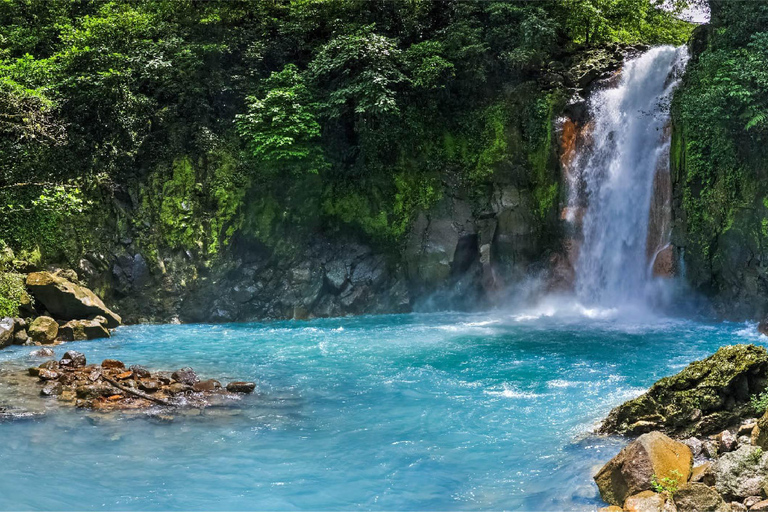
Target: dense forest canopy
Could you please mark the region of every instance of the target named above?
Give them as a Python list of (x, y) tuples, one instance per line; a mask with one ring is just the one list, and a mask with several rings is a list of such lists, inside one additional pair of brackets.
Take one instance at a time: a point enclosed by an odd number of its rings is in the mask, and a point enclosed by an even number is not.
[(180, 247), (201, 245), (213, 253), (239, 228), (268, 244), (280, 239), (281, 224), (307, 228), (348, 226), (389, 244), (406, 231), (414, 209), (427, 207), (438, 198), (447, 172), (474, 184), (489, 174), (505, 149), (504, 128), (519, 110), (523, 145), (536, 146), (552, 100), (528, 86), (554, 60), (575, 49), (611, 41), (681, 43), (689, 34), (689, 26), (647, 0), (585, 0), (482, 2), (422, 0), (306, 0), (93, 2), (80, 0), (11, 0), (0, 3), (0, 153), (1, 237), (19, 249), (41, 246), (44, 253), (60, 247), (53, 232), (63, 216), (77, 216), (117, 190), (129, 188), (134, 202), (144, 206), (133, 228), (158, 227), (146, 238), (160, 237), (163, 243)]

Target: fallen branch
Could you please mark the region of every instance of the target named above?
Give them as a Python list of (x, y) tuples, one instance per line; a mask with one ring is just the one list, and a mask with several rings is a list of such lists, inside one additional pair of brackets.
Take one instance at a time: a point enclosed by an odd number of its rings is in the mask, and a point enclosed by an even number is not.
[(165, 400), (151, 396), (142, 392), (129, 388), (120, 384), (119, 383), (103, 374), (102, 373), (102, 378), (108, 382), (108, 383), (122, 391), (135, 396), (166, 406), (171, 406), (174, 405)]

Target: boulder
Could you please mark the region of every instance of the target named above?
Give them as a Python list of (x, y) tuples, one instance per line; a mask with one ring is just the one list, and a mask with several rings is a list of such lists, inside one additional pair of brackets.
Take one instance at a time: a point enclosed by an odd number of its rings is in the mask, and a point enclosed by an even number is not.
[(740, 419), (749, 417), (754, 413), (749, 397), (765, 389), (768, 375), (768, 352), (765, 348), (752, 345), (735, 345), (720, 348), (715, 354), (706, 359), (692, 363), (677, 375), (659, 380), (646, 393), (615, 408), (604, 421), (599, 430), (603, 434), (636, 434), (652, 430), (659, 430), (671, 435), (682, 436), (717, 433), (732, 424), (739, 423)]
[(98, 321), (94, 320), (72, 320), (60, 327), (59, 334), (62, 340), (67, 341), (87, 340), (111, 337), (108, 329)]
[(28, 333), (31, 339), (35, 342), (46, 344), (54, 343), (58, 334), (58, 323), (53, 318), (45, 316), (40, 316), (33, 321), (29, 328)]
[(13, 319), (14, 318), (6, 317), (0, 319), (0, 348), (3, 348), (12, 344), (14, 335), (15, 327), (15, 323)]
[(680, 484), (688, 481), (691, 473), (693, 457), (690, 448), (684, 444), (673, 440), (659, 432), (651, 432), (641, 436), (624, 448), (600, 470), (594, 478), (603, 500), (607, 503), (615, 505), (622, 505), (627, 497), (653, 488), (652, 480), (667, 478), (675, 480)]
[(78, 386), (76, 390), (76, 397), (82, 399), (91, 399), (103, 396), (112, 396), (120, 392), (117, 389), (108, 384), (95, 383), (87, 385)]
[(173, 380), (191, 386), (199, 380), (196, 374), (193, 369), (189, 367), (186, 367), (174, 372), (171, 376)]
[(626, 512), (662, 512), (666, 501), (664, 496), (652, 491), (644, 491), (627, 498), (625, 501), (623, 510)]
[(623, 508), (613, 505), (609, 505), (611, 506), (603, 507), (599, 509), (598, 508), (598, 512), (623, 512)]
[(39, 379), (47, 381), (52, 380), (57, 380), (60, 374), (56, 371), (47, 369), (39, 369), (38, 374)]
[(763, 500), (756, 503), (749, 509), (750, 511), (761, 512), (768, 511), (768, 500)]
[(105, 317), (108, 322), (108, 327), (113, 328), (121, 324), (121, 317), (113, 312), (90, 290), (71, 282), (63, 277), (55, 275), (49, 272), (35, 272), (27, 275), (27, 287), (35, 298), (52, 314), (62, 319), (67, 320), (92, 317), (98, 315)]
[(254, 391), (256, 386), (254, 382), (249, 382), (238, 381), (234, 382), (230, 382), (226, 387), (227, 391), (234, 393), (250, 393)]
[(151, 373), (144, 367), (139, 365), (132, 365), (128, 368), (139, 378), (147, 378), (151, 377)]
[(72, 368), (80, 368), (86, 366), (86, 357), (82, 353), (75, 351), (67, 351), (62, 358), (59, 363), (62, 366), (66, 366)]
[(48, 381), (42, 389), (40, 393), (43, 396), (58, 396), (63, 391), (63, 387), (60, 382)]
[(155, 392), (159, 390), (161, 385), (159, 380), (149, 379), (139, 381), (138, 385), (139, 389), (146, 392), (151, 393)]
[(752, 444), (758, 446), (763, 449), (768, 449), (768, 410), (764, 415), (758, 419), (751, 433), (751, 440)]
[(703, 442), (697, 438), (692, 437), (685, 439), (681, 441), (688, 446), (691, 450), (694, 457), (698, 457), (703, 451)]
[(13, 344), (18, 345), (24, 345), (28, 343), (29, 339), (29, 337), (26, 330), (19, 330), (14, 334), (13, 343)]
[(700, 465), (693, 467), (689, 482), (696, 482), (703, 483), (706, 485), (714, 485), (715, 477), (712, 468), (712, 464), (709, 460)]
[(723, 453), (732, 451), (736, 448), (738, 444), (737, 437), (730, 430), (725, 430), (717, 435), (716, 438)]
[(730, 511), (733, 512), (747, 512), (748, 508), (743, 504), (739, 502), (734, 501), (730, 503)]
[(39, 349), (34, 351), (30, 353), (30, 356), (35, 357), (51, 357), (55, 356), (55, 354), (53, 350), (49, 348), (41, 348)]
[(743, 504), (749, 509), (762, 500), (761, 496), (751, 496), (744, 499)]
[(674, 495), (674, 501), (678, 511), (715, 512), (730, 512), (731, 508), (716, 491), (715, 489), (701, 483), (689, 483), (680, 487)]
[(715, 487), (718, 492), (728, 498), (738, 498), (743, 499), (751, 496), (760, 495), (768, 473), (768, 454), (758, 447), (752, 446), (743, 446), (735, 451), (724, 454), (714, 462), (712, 469), (715, 476)]

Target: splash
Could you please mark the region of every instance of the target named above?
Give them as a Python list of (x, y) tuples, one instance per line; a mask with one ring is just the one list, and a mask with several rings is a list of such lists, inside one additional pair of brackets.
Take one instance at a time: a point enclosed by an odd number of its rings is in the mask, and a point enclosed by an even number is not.
[[(653, 277), (649, 253), (654, 256), (668, 243), (669, 227), (663, 222), (650, 222), (654, 197), (654, 182), (659, 183), (658, 175), (669, 174), (669, 101), (689, 57), (685, 47), (662, 46), (653, 49), (625, 63), (618, 86), (595, 92), (590, 102), (590, 112), (593, 124), (591, 135), (592, 142), (577, 159), (577, 176), (584, 186), (580, 187), (588, 205), (583, 218), (583, 239), (576, 264), (576, 294), (579, 301), (588, 306), (615, 307), (635, 303), (648, 304), (660, 291)], [(654, 232), (648, 237), (651, 226)]]

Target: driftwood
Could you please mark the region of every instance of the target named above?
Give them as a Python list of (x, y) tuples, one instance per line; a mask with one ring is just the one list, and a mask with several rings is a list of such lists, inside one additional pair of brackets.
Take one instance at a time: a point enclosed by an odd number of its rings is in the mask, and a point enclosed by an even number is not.
[(172, 406), (172, 404), (166, 400), (154, 397), (144, 393), (127, 387), (120, 384), (116, 381), (102, 374), (102, 378), (108, 382), (108, 383), (122, 391), (127, 393), (138, 397), (144, 399), (166, 406)]

